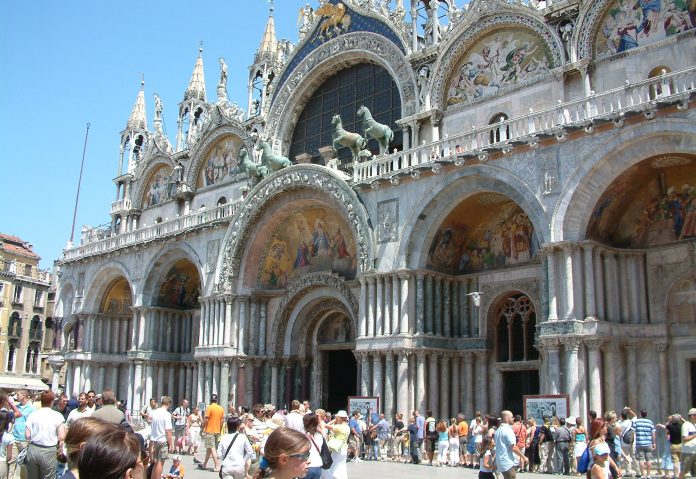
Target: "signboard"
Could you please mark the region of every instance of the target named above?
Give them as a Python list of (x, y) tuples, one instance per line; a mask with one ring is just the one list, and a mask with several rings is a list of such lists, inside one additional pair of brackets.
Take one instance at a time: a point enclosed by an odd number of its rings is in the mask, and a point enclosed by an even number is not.
[(533, 418), (539, 424), (543, 424), (543, 417), (550, 417), (567, 418), (569, 411), (569, 397), (566, 393), (559, 395), (527, 395), (523, 396), (524, 406), (525, 418)]
[(379, 397), (363, 396), (348, 396), (348, 409), (347, 411), (350, 418), (352, 415), (353, 411), (357, 410), (361, 413), (365, 420), (371, 424), (378, 422), (379, 411)]

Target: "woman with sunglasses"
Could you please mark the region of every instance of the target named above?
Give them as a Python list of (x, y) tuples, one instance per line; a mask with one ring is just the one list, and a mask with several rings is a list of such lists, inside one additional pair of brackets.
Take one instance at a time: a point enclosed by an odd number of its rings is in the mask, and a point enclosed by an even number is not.
[(306, 476), (310, 452), (310, 441), (306, 436), (298, 431), (284, 427), (279, 427), (270, 434), (264, 448), (264, 455), (255, 474), (253, 479), (285, 479), (302, 478)]
[(609, 460), (610, 448), (606, 442), (600, 442), (592, 448), (594, 463), (591, 469), (591, 479), (607, 479), (611, 476), (609, 468)]

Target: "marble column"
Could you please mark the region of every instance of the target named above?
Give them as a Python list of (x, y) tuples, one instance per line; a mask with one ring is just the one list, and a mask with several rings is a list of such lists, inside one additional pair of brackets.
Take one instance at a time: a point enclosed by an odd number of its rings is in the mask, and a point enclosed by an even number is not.
[(254, 369), (256, 361), (251, 359), (248, 359), (245, 378), (246, 381), (245, 386), (245, 404), (253, 405), (253, 396), (254, 374)]
[(249, 324), (249, 354), (255, 356), (258, 352), (257, 344), (258, 345), (257, 329), (258, 321), (258, 304), (255, 299), (251, 299), (249, 307), (250, 309), (249, 315), (250, 319)]
[(548, 302), (549, 313), (548, 320), (551, 321), (559, 320), (558, 311), (558, 303), (556, 279), (556, 253), (555, 249), (551, 248), (545, 251), (547, 274), (547, 284), (549, 297)]
[(430, 352), (428, 356), (428, 403), (427, 409), (432, 410), (435, 417), (439, 417), (438, 404), (438, 359), (439, 353), (435, 352)]
[(604, 272), (602, 256), (602, 252), (600, 248), (596, 247), (593, 250), (594, 274), (595, 294), (596, 314), (598, 319), (602, 320), (606, 320), (606, 314), (604, 300), (605, 296), (604, 295), (605, 288), (604, 283)]
[(409, 316), (408, 312), (409, 306), (409, 281), (410, 275), (404, 272), (398, 274), (400, 282), (400, 309), (399, 334), (409, 334)]
[(103, 391), (105, 387), (105, 365), (103, 364), (98, 364), (97, 384), (96, 389), (98, 391)]
[(443, 332), (443, 299), (442, 288), (443, 278), (441, 277), (437, 276), (433, 278), (433, 287), (432, 291), (433, 299), (433, 333), (438, 336), (442, 336)]
[(260, 299), (259, 308), (259, 353), (262, 357), (266, 355), (266, 340), (267, 318), (267, 302), (265, 298)]
[(426, 274), (425, 279), (425, 302), (424, 300), (425, 308), (425, 334), (434, 334), (434, 316), (433, 293), (433, 276), (430, 274)]
[(451, 416), (455, 416), (460, 412), (462, 412), (460, 402), (460, 357), (458, 353), (453, 353), (450, 358), (451, 367), (450, 398), (450, 406)]
[(626, 352), (626, 378), (627, 382), (625, 390), (627, 391), (627, 403), (633, 407), (638, 404), (638, 377), (636, 352), (637, 342), (628, 342), (623, 345)]
[(547, 394), (559, 394), (561, 390), (560, 377), (560, 363), (559, 352), (560, 346), (556, 338), (555, 338), (541, 340), (545, 353), (547, 377), (547, 383), (548, 389)]
[(271, 360), (271, 403), (274, 405), (279, 405), (278, 386), (278, 370), (279, 364), (277, 360)]
[(400, 294), (401, 288), (400, 279), (398, 274), (394, 274), (391, 278), (391, 283), (392, 287), (391, 298), (392, 301), (391, 306), (391, 327), (390, 334), (399, 334), (400, 332), (401, 319), (399, 307), (400, 305)]
[(384, 275), (383, 280), (384, 281), (383, 288), (383, 324), (383, 335), (390, 335), (392, 326), (391, 314), (392, 310), (392, 293), (391, 276)]
[(180, 403), (181, 397), (179, 396), (183, 393), (183, 389), (177, 387), (175, 380), (175, 369), (172, 363), (167, 366), (167, 386), (166, 390), (169, 397), (173, 399), (176, 398), (176, 403)]
[(584, 342), (588, 356), (589, 395), (589, 410), (602, 411), (602, 392), (601, 373), (600, 369), (601, 365), (601, 353), (600, 349), (603, 342), (601, 340), (591, 339)]
[(474, 380), (473, 365), (473, 356), (471, 352), (463, 352), (463, 374), (462, 381), (464, 385), (464, 394), (465, 408), (464, 412), (467, 417), (473, 417), (474, 413), (474, 397), (473, 384)]
[(384, 406), (384, 385), (383, 370), (382, 355), (376, 352), (372, 354), (373, 371), (372, 384), (373, 384), (372, 391), (372, 395), (380, 397), (380, 402), (383, 410)]
[(183, 373), (185, 382), (184, 391), (185, 398), (190, 400), (191, 404), (195, 404), (195, 398), (193, 398), (193, 393), (192, 388), (193, 380), (192, 376), (193, 371), (193, 367), (187, 364), (183, 366), (182, 373)]
[[(136, 361), (134, 364), (134, 371), (133, 394), (133, 400), (131, 404), (131, 410), (138, 412), (141, 410), (143, 403), (143, 387), (142, 389), (143, 361)], [(146, 402), (149, 399), (145, 399)]]
[[(623, 405), (618, 405), (616, 402), (616, 368), (617, 364), (620, 360), (617, 349), (616, 344), (612, 342), (604, 343), (603, 348), (605, 353), (603, 373), (604, 383), (603, 391), (604, 395), (603, 407), (601, 410), (615, 410), (623, 407)], [(600, 410), (594, 410), (599, 412)]]
[(249, 297), (238, 297), (239, 307), (239, 328), (237, 344), (238, 349), (240, 353), (246, 353), (248, 350), (248, 340), (247, 336), (248, 322), (248, 307)]
[(594, 278), (595, 274), (594, 269), (593, 246), (589, 244), (583, 244), (582, 250), (584, 265), (583, 264), (584, 272), (582, 279), (583, 279), (585, 283), (584, 287), (585, 291), (585, 316), (591, 318), (596, 318), (597, 314), (595, 300), (595, 283)]
[(220, 360), (213, 360), (212, 388), (211, 389), (213, 394), (217, 394), (219, 398), (222, 396), (219, 386), (220, 386), (219, 380), (220, 374)]
[(150, 398), (154, 398), (153, 391), (153, 363), (149, 362), (145, 365), (145, 376), (144, 380), (145, 384), (145, 395), (143, 399), (143, 403), (148, 403)]
[[(64, 361), (48, 361), (51, 368), (52, 373), (51, 390), (55, 393), (57, 393), (59, 389), (60, 375), (60, 371), (64, 364)], [(69, 391), (66, 384), (65, 392), (69, 395)]]
[(395, 391), (396, 393), (394, 355), (392, 351), (387, 351), (385, 355), (385, 370), (384, 393), (384, 410), (385, 416), (393, 418), (395, 413)]
[(362, 360), (361, 361), (362, 366), (361, 379), (362, 383), (361, 386), (361, 394), (364, 396), (368, 396), (372, 395), (371, 365), (371, 359), (368, 353), (361, 353)]
[(442, 282), (442, 334), (446, 337), (452, 337), (451, 310), (451, 284), (449, 279), (445, 278)]
[(360, 289), (359, 303), (358, 322), (358, 338), (367, 337), (367, 301), (368, 303), (367, 295), (368, 297), (367, 288), (367, 280), (363, 277), (359, 277)]
[(375, 337), (375, 300), (376, 296), (375, 287), (375, 277), (366, 277), (368, 289), (367, 302), (367, 319), (366, 317), (367, 325), (367, 337)]
[(573, 272), (574, 317), (579, 320), (585, 320), (584, 289), (589, 289), (589, 286), (585, 282), (585, 274), (583, 270), (583, 251), (578, 245), (574, 244), (571, 252)]
[(419, 351), (416, 355), (416, 361), (417, 365), (416, 370), (415, 405), (421, 414), (424, 414), (427, 408), (426, 403), (426, 357), (425, 352)]
[(165, 382), (165, 374), (167, 367), (167, 363), (160, 363), (158, 368), (157, 383), (156, 385), (158, 393), (157, 396), (158, 404), (160, 401), (160, 397), (166, 395), (171, 385), (166, 383)]
[(578, 390), (579, 384), (578, 377), (579, 373), (578, 368), (578, 352), (580, 344), (580, 338), (568, 337), (560, 340), (564, 347), (566, 355), (566, 366), (565, 383), (564, 387), (565, 391), (569, 396), (570, 415), (576, 416), (580, 414), (580, 408), (579, 399), (580, 395)]
[(438, 389), (439, 399), (439, 415), (438, 417), (447, 419), (451, 417), (449, 410), (449, 395), (451, 383), (449, 379), (449, 368), (452, 355), (449, 353), (445, 353), (441, 355), (439, 390)]
[(406, 417), (410, 415), (408, 396), (408, 388), (409, 382), (408, 378), (409, 354), (411, 353), (405, 350), (401, 350), (398, 354), (397, 363), (397, 376), (396, 380), (397, 390), (397, 411), (404, 414)]
[(488, 411), (488, 351), (475, 351), (476, 360), (476, 364), (479, 374), (479, 386), (477, 391), (478, 395), (476, 409), (483, 411)]
[(564, 266), (564, 286), (563, 284), (564, 294), (563, 298), (564, 300), (565, 309), (564, 320), (572, 320), (576, 319), (575, 313), (574, 292), (574, 278), (575, 274), (573, 260), (573, 251), (574, 247), (570, 246), (566, 246), (562, 251)]
[(670, 396), (670, 380), (667, 357), (668, 342), (659, 342), (655, 344), (657, 353), (659, 372), (659, 396), (660, 402), (659, 409), (661, 412), (663, 417), (671, 411)]
[(384, 302), (384, 292), (383, 283), (384, 279), (382, 276), (378, 276), (375, 278), (376, 290), (375, 322), (375, 336), (379, 336), (383, 335), (384, 326), (383, 322)]
[(420, 272), (416, 274), (416, 313), (415, 330), (416, 334), (423, 334), (425, 330), (425, 295), (424, 274)]
[[(236, 404), (239, 406), (245, 404), (246, 398), (246, 389), (247, 363), (247, 359), (243, 357), (237, 359), (237, 363), (236, 400)], [(281, 405), (277, 401), (273, 403), (279, 410)]]

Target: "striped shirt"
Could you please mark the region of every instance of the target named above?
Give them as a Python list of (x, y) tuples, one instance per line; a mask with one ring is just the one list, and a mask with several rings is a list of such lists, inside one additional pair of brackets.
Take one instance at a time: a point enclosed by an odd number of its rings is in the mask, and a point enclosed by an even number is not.
[(653, 443), (653, 436), (655, 429), (653, 422), (647, 418), (639, 418), (633, 420), (635, 431), (635, 441), (636, 447), (652, 447)]

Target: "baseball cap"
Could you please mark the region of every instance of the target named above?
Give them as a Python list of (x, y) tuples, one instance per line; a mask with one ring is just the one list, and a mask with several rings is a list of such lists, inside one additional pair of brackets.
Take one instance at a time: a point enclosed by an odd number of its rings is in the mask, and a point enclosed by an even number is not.
[(691, 417), (691, 415), (696, 415), (696, 408), (691, 408), (688, 413)]
[(598, 456), (604, 455), (610, 453), (609, 445), (603, 442), (596, 445), (593, 450), (594, 454)]
[(179, 455), (174, 455), (172, 458), (173, 461), (181, 461), (181, 456)]

